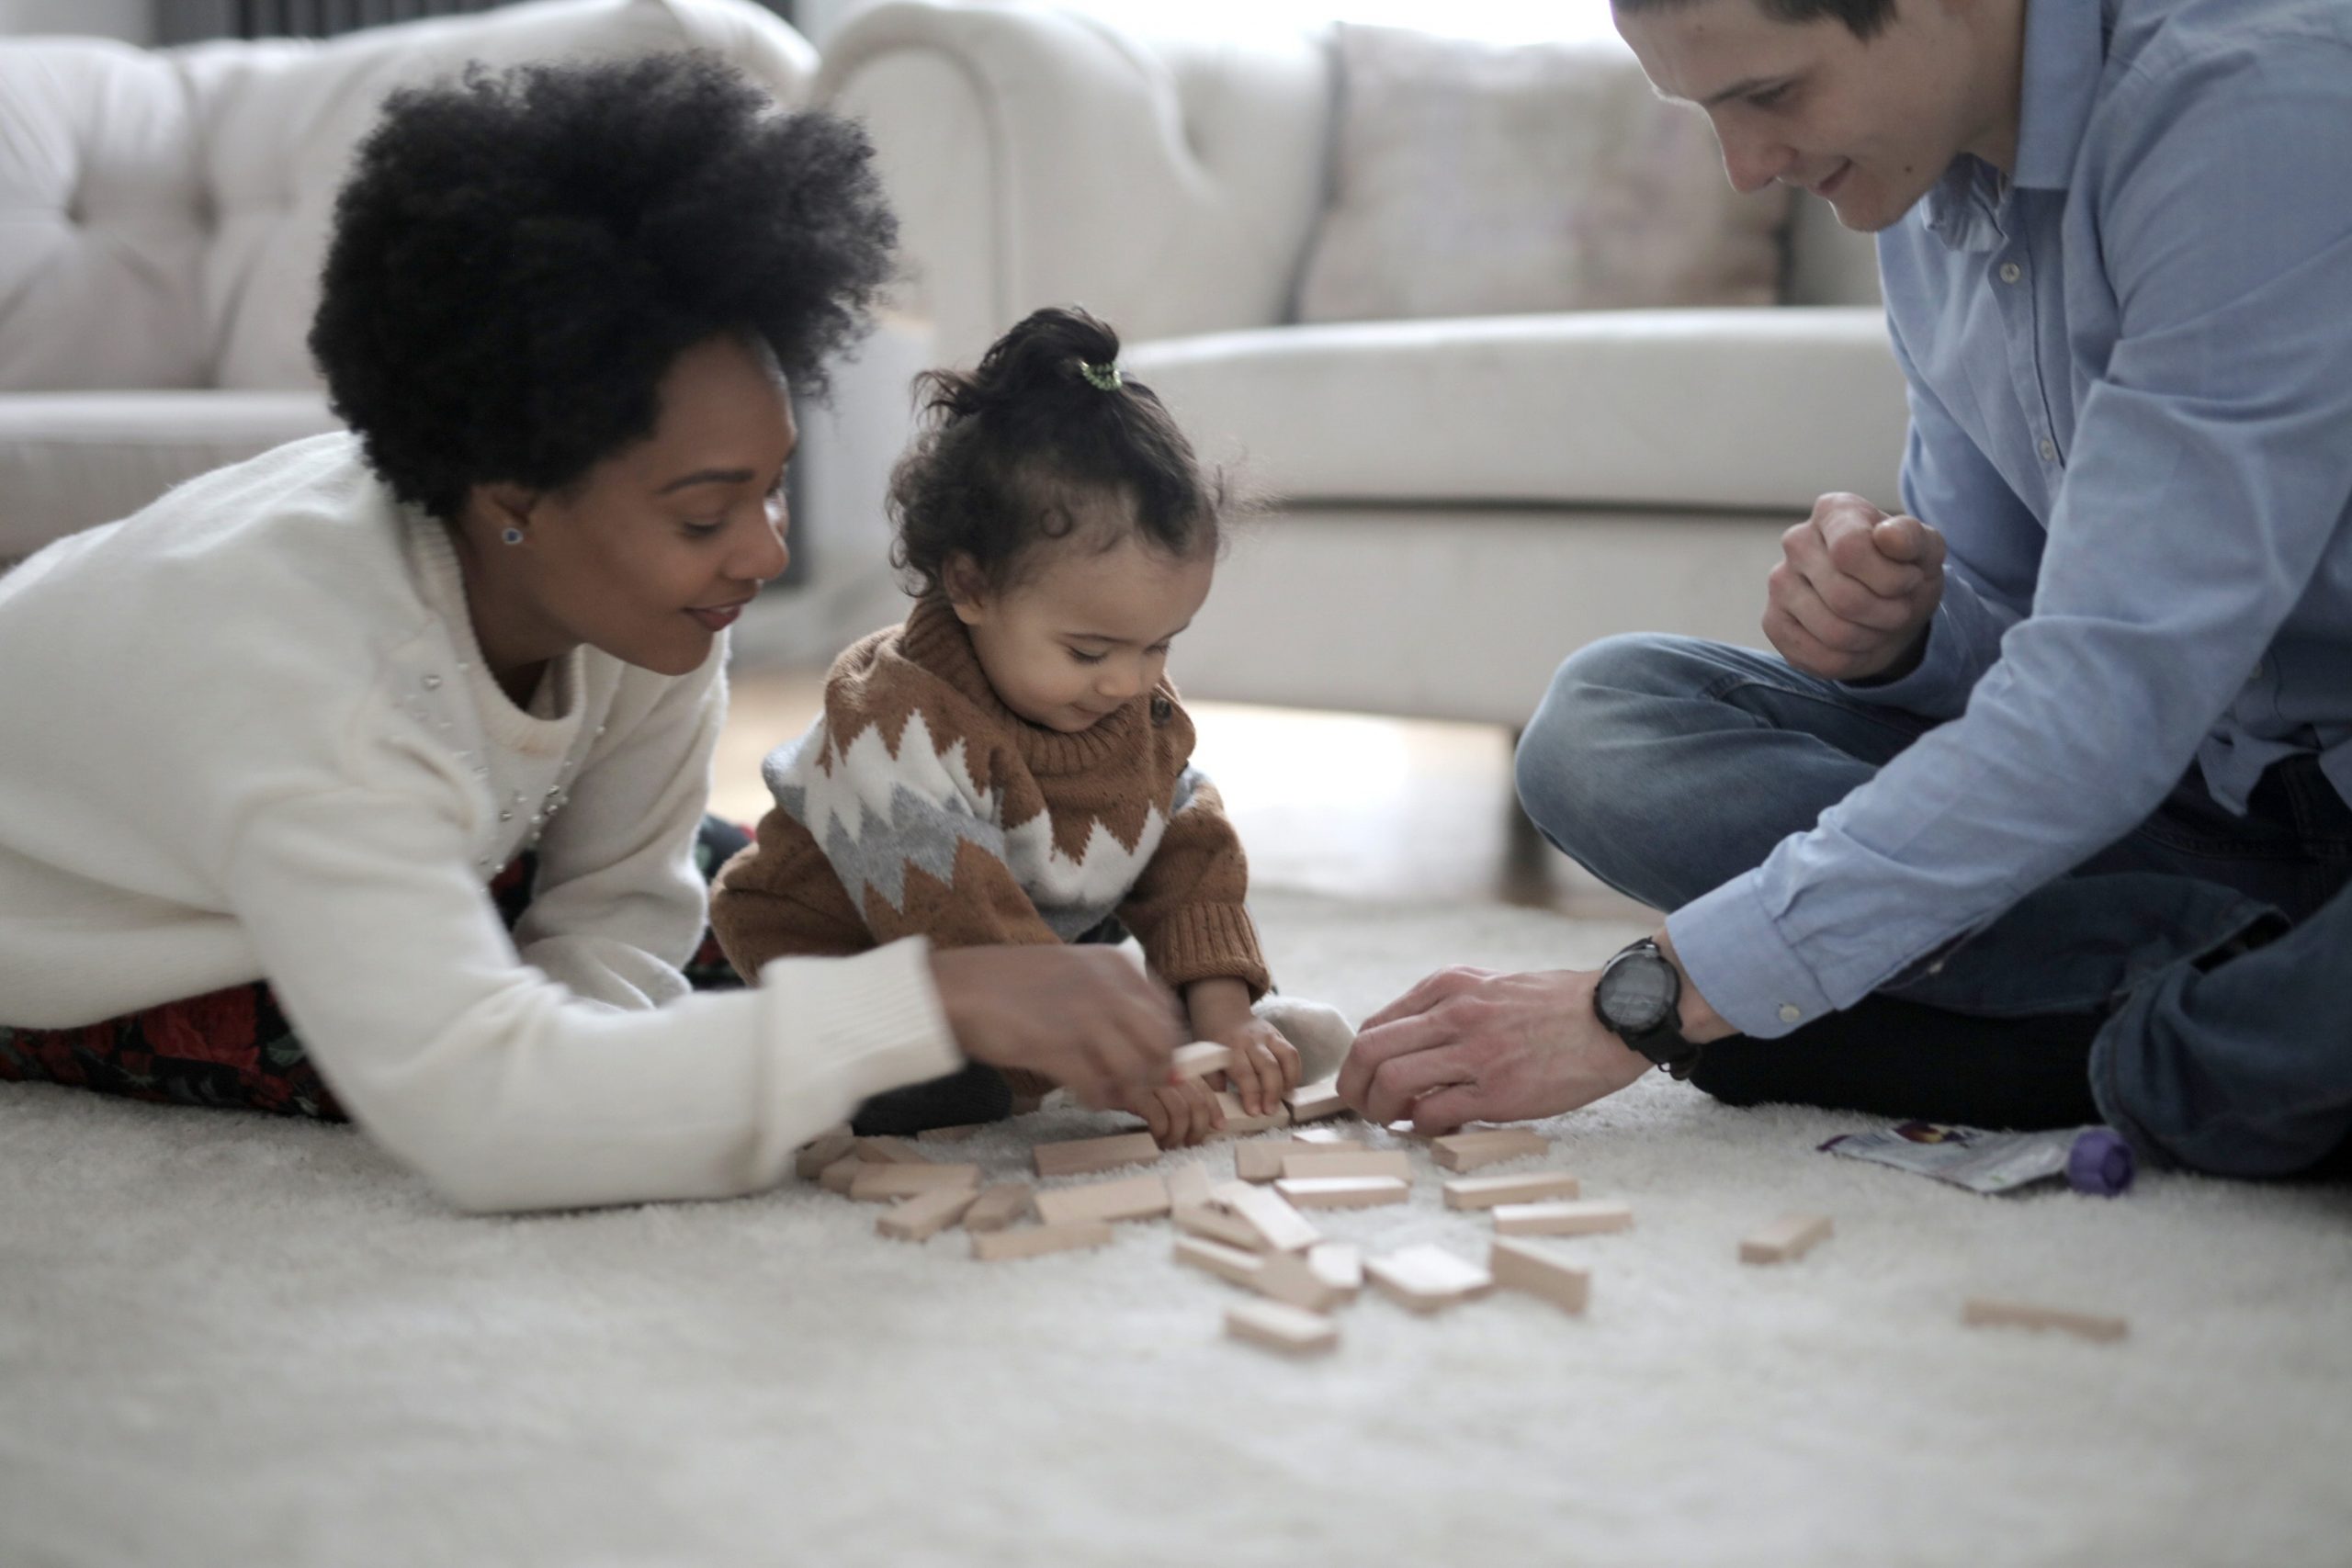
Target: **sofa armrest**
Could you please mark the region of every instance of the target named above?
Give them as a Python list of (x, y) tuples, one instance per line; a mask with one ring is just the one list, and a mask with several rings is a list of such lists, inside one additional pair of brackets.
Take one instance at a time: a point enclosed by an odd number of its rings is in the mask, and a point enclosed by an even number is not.
[(1281, 29), (1207, 39), (1148, 35), (1072, 11), (983, 0), (889, 0), (855, 15), (826, 46), (817, 100), (865, 123), (900, 221), (908, 282), (900, 307), (929, 321), (936, 359), (968, 359), (1027, 310), (1050, 303), (1080, 303), (1107, 318), (1131, 341), (1276, 323), (1286, 316), (1296, 272), (1321, 204), (1334, 89), (1327, 30)]

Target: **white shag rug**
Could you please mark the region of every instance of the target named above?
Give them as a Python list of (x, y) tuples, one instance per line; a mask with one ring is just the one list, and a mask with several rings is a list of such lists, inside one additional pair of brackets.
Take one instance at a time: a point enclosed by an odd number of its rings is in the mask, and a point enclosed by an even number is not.
[[(1172, 1264), (1165, 1223), (1124, 1225), (1110, 1249), (1014, 1263), (976, 1264), (960, 1231), (915, 1247), (875, 1236), (876, 1210), (798, 1183), (749, 1201), (500, 1221), (456, 1216), (350, 1131), (0, 1085), (0, 1564), (548, 1564), (552, 1565), (1361, 1563), (2343, 1564), (2352, 1554), (2352, 1192), (2145, 1177), (2128, 1198), (1984, 1199), (1815, 1149), (1864, 1119), (1796, 1111), (1732, 1111), (1656, 1077), (1607, 1105), (1548, 1123), (1556, 1163), (1637, 1211), (1632, 1233), (1552, 1244), (1596, 1270), (1587, 1316), (1507, 1293), (1420, 1319), (1370, 1292), (1344, 1313), (1338, 1353), (1295, 1363), (1223, 1337), (1228, 1286)], [(1268, 894), (1258, 910), (1285, 986), (1360, 1016), (1443, 961), (1520, 967), (1595, 963), (1627, 932), (1523, 910), (1356, 905)], [(1424, 1155), (1410, 1207), (1323, 1216), (1326, 1232), (1373, 1247), (1430, 1240), (1483, 1259), (1487, 1219), (1444, 1210)], [(1961, 1325), (1961, 1299), (1983, 1292), (2128, 1315), (2119, 1344)], [(1833, 1213), (1837, 1235), (1793, 1267), (1740, 1266), (1738, 1237), (1791, 1207)], [(1098, 1122), (1074, 1111), (1001, 1127), (956, 1149), (1000, 1174), (1025, 1170), (1028, 1144)]]

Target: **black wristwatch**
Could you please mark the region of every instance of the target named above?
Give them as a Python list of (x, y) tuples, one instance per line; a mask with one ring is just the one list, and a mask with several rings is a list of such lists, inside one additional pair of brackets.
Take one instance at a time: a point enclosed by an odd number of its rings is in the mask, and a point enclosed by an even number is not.
[(1631, 944), (1611, 957), (1602, 969), (1594, 994), (1594, 1010), (1602, 1023), (1633, 1049), (1677, 1079), (1687, 1079), (1699, 1063), (1702, 1047), (1684, 1038), (1678, 1028), (1681, 976), (1654, 940), (1645, 938)]

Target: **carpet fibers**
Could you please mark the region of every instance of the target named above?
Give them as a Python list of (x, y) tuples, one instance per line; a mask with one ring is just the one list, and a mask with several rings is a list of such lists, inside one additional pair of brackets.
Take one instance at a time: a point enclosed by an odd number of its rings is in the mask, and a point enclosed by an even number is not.
[[(1636, 1210), (1633, 1232), (1549, 1244), (1595, 1270), (1585, 1317), (1504, 1293), (1423, 1319), (1372, 1294), (1342, 1312), (1338, 1352), (1297, 1363), (1223, 1337), (1229, 1286), (1171, 1263), (1165, 1223), (1126, 1224), (1104, 1251), (978, 1265), (959, 1231), (911, 1247), (875, 1236), (876, 1210), (799, 1183), (746, 1201), (494, 1221), (453, 1215), (350, 1131), (0, 1085), (0, 1564), (1075, 1564), (1238, 1563), (2342, 1564), (2352, 1561), (2352, 1192), (2147, 1176), (2127, 1198), (1984, 1199), (1814, 1149), (1864, 1119), (1786, 1110), (1734, 1112), (1655, 1076), (1606, 1105), (1548, 1123), (1555, 1164)], [(1436, 964), (1589, 965), (1628, 933), (1533, 911), (1348, 904), (1268, 894), (1258, 911), (1284, 984), (1362, 1016)], [(1426, 1240), (1483, 1261), (1487, 1219), (1442, 1208), (1435, 1171), (1419, 1152), (1410, 1206), (1320, 1215), (1326, 1233), (1378, 1250)], [(2128, 1316), (2121, 1343), (1961, 1325), (1961, 1301), (1982, 1292)], [(1836, 1235), (1792, 1266), (1741, 1267), (1736, 1241), (1791, 1208), (1834, 1214)], [(1104, 1119), (1056, 1111), (981, 1134), (953, 1156), (1024, 1175), (1030, 1142), (1108, 1129)]]

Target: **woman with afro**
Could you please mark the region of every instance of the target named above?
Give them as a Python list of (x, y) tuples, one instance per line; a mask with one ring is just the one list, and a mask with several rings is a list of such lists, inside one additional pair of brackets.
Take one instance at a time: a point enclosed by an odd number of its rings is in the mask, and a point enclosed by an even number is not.
[(710, 760), (725, 708), (725, 628), (787, 561), (783, 479), (797, 438), (787, 392), (821, 390), (825, 361), (854, 339), (889, 271), (894, 229), (858, 131), (821, 114), (787, 115), (718, 62), (676, 55), (619, 63), (526, 67), (393, 96), (340, 196), (311, 344), (347, 433), (300, 441), (183, 485), (130, 519), (59, 541), (0, 581), (0, 1072), (148, 1097), (350, 1118), (453, 1202), (506, 1210), (738, 1194), (775, 1181), (796, 1146), (875, 1095), (988, 1064), (1040, 1072), (1098, 1102), (1165, 1073), (1178, 1029), (1168, 1000), (1114, 953), (1063, 949), (931, 951), (912, 941), (849, 960), (779, 960), (751, 988), (695, 992), (686, 976), (705, 935), (706, 868), (729, 847), (704, 827)]

